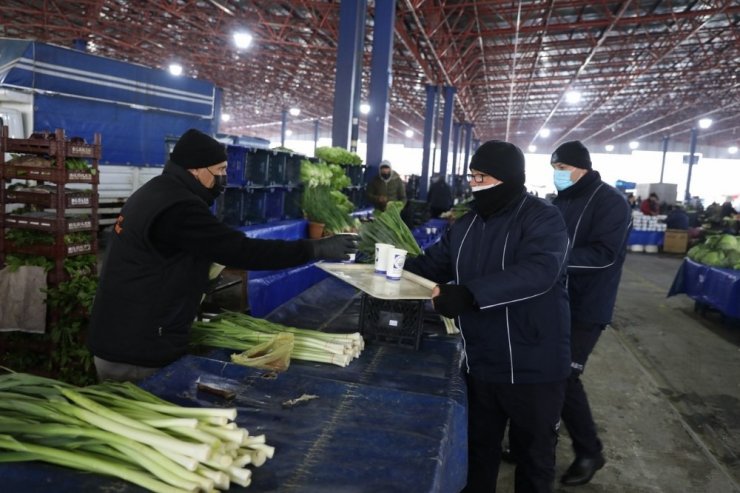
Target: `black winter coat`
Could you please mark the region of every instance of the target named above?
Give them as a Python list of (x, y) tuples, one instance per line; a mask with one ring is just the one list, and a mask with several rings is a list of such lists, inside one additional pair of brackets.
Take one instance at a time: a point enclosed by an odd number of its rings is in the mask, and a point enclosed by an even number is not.
[(148, 367), (160, 367), (173, 362), (188, 351), (189, 332), (208, 282), (208, 271), (212, 262), (242, 269), (277, 269), (301, 264), (310, 260), (311, 248), (307, 241), (253, 240), (218, 221), (209, 208), (213, 200), (209, 193), (194, 177), (181, 167), (168, 163), (162, 175), (155, 177), (134, 193), (123, 207), (107, 250), (92, 311), (87, 344), (94, 355), (109, 361)]
[(568, 287), (571, 303), (571, 316), (574, 322), (597, 324), (607, 324), (611, 322), (619, 283), (626, 252), (626, 246), (631, 225), (631, 209), (623, 194), (602, 181), (597, 171), (590, 171), (570, 187), (560, 192), (553, 202), (562, 213), (567, 226), (572, 248), (568, 261)]
[(466, 286), (473, 294), (481, 310), (460, 316), (458, 322), (463, 337), (468, 372), (478, 379), (494, 382), (519, 384), (552, 382), (565, 379), (570, 372), (570, 321), (564, 272), (568, 248), (567, 232), (561, 216), (551, 204), (522, 192), (502, 210), (485, 219), (474, 213), (468, 213), (454, 223), (439, 243), (426, 250), (425, 254), (407, 261), (406, 269), (438, 283), (454, 282)]

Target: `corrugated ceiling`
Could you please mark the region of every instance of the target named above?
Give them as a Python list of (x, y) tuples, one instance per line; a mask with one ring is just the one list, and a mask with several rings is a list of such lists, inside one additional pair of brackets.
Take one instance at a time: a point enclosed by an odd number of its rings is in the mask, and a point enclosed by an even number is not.
[[(690, 130), (700, 118), (712, 118), (713, 126), (699, 132), (699, 146), (716, 146), (719, 153), (740, 141), (740, 3), (736, 1), (531, 1), (397, 0), (389, 141), (420, 143), (426, 101), (425, 84), (456, 86), (455, 120), (473, 123), (476, 139), (498, 138), (547, 150), (563, 140), (579, 139), (592, 148), (614, 143), (618, 150), (634, 139), (656, 149), (667, 134), (673, 147), (688, 148)], [(298, 0), (285, 1), (259, 0), (128, 1), (120, 0), (5, 0), (0, 11), (0, 35), (72, 46), (75, 39), (87, 40), (90, 52), (164, 69), (174, 60), (184, 65), (185, 75), (207, 79), (224, 89), (223, 111), (233, 118), (221, 124), (222, 132), (257, 136), (279, 141), (282, 110), (295, 105), (303, 110), (289, 122), (294, 132), (313, 136), (313, 121), (320, 118), (323, 135), (330, 135), (340, 5), (338, 1)], [(367, 96), (373, 27), (373, 1), (369, 2), (362, 95)], [(231, 41), (235, 29), (248, 29), (255, 38), (251, 48), (239, 52)], [(580, 91), (581, 101), (572, 104), (566, 97), (570, 91)], [(552, 132), (547, 139), (538, 134), (545, 127)], [(416, 132), (411, 139), (403, 136), (408, 127)]]

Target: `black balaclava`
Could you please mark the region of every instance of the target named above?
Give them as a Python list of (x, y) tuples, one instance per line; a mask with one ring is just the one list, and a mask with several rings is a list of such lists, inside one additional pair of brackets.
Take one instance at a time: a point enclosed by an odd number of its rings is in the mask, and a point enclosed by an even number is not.
[(477, 213), (485, 218), (489, 217), (502, 209), (514, 199), (524, 192), (525, 172), (525, 162), (523, 153), (518, 147), (510, 143), (496, 140), (491, 140), (481, 145), (474, 154), (468, 167), (490, 175), (503, 182), (494, 187), (479, 191), (473, 191), (474, 200), (472, 206)]

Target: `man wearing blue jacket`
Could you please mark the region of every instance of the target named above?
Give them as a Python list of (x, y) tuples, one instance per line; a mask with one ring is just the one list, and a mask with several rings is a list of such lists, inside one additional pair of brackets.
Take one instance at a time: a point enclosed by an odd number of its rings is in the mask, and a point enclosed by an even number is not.
[(469, 423), (468, 427), (469, 453), (467, 492), (494, 492), (501, 458), (501, 438), (510, 419), (512, 447), (519, 451), (515, 476), (516, 492), (552, 492), (555, 475), (555, 449), (566, 380), (570, 372), (569, 310), (564, 274), (568, 248), (567, 230), (560, 214), (553, 205), (526, 193), (524, 157), (520, 149), (510, 143), (493, 140), (485, 143), (477, 149), (469, 165), (469, 179), (473, 195), (473, 210), (456, 221), (441, 240), (422, 255), (407, 261), (406, 269), (439, 283), (432, 292), (433, 306), (438, 313), (456, 319), (462, 333), (465, 355), (464, 371), (468, 388)]
[(588, 149), (580, 141), (570, 141), (559, 146), (551, 156), (551, 164), (554, 169), (554, 184), (559, 193), (553, 202), (561, 212), (565, 220), (572, 248), (567, 267), (571, 312), (571, 350), (572, 354), (571, 373), (567, 382), (565, 402), (561, 417), (571, 437), (575, 454), (575, 460), (561, 479), (562, 484), (574, 486), (587, 483), (606, 462), (602, 454), (602, 444), (597, 435), (596, 428), (585, 391), (580, 378), (587, 360), (603, 330), (611, 321), (626, 250), (626, 246), (631, 220), (631, 208), (622, 193), (602, 181), (598, 172), (593, 170)]

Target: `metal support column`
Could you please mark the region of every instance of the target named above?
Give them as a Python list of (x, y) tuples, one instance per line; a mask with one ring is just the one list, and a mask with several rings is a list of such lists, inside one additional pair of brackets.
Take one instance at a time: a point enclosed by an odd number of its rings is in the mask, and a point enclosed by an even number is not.
[(319, 119), (315, 119), (317, 120), (314, 120), (314, 156), (318, 146), (319, 134), (319, 127), (320, 123)]
[(352, 123), (350, 145), (350, 152), (357, 152), (357, 148), (359, 139), (359, 124), (361, 116), (360, 108), (362, 95), (362, 84), (365, 29), (366, 11), (366, 1), (363, 1), (362, 8), (359, 9), (357, 16), (358, 27), (357, 32), (357, 37), (355, 41), (355, 50), (356, 48), (355, 58), (357, 65), (357, 69), (355, 72), (354, 90), (352, 106)]
[(285, 147), (285, 142), (287, 126), (287, 110), (283, 110), (282, 112), (281, 119), (281, 147)]
[[(350, 145), (354, 96), (355, 90), (360, 91), (355, 85), (357, 71), (361, 71), (362, 60), (357, 57), (358, 50), (357, 45), (358, 39), (364, 39), (364, 18), (367, 7), (367, 0), (341, 1), (340, 8), (340, 29), (338, 42), (336, 68), (332, 128), (332, 145), (348, 149)], [(357, 32), (362, 29), (362, 36)], [(359, 23), (362, 16), (363, 23)]]
[(466, 134), (465, 139), (464, 162), (462, 167), (463, 169), (463, 174), (467, 173), (467, 166), (468, 166), (471, 153), (473, 129), (473, 124), (469, 123), (465, 123)]
[(370, 86), (369, 103), (372, 110), (367, 121), (367, 153), (366, 160), (367, 168), (366, 177), (371, 180), (378, 172), (379, 163), (382, 159), (387, 136), (389, 109), (389, 99), (392, 80), (392, 60), (396, 4), (396, 0), (376, 0), (375, 9)]
[(444, 86), (444, 107), (442, 123), (442, 136), (441, 145), (440, 168), (439, 172), (442, 177), (446, 176), (447, 172), (447, 165), (449, 154), (449, 148), (450, 136), (452, 125), (453, 116), (454, 98), (456, 88), (451, 86)]
[(453, 122), (452, 139), (452, 162), (451, 175), (454, 177), (457, 173), (457, 166), (459, 150), (461, 124), (457, 122)]
[(695, 156), (697, 140), (698, 132), (697, 128), (692, 128), (690, 136), (690, 154), (688, 166), (688, 173), (684, 199), (684, 204), (688, 204), (691, 198), (690, 192), (690, 188), (692, 172), (693, 165), (695, 160)]
[(428, 188), (430, 156), (435, 111), (435, 107), (437, 91), (437, 87), (433, 85), (426, 85), (426, 90), (427, 94), (423, 141), (422, 168), (419, 191), (419, 199), (426, 200)]
[(669, 141), (669, 136), (664, 136), (663, 141), (663, 150), (662, 161), (661, 166), (660, 179), (659, 183), (663, 183), (664, 171)]

